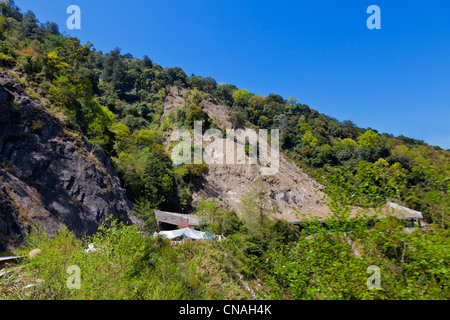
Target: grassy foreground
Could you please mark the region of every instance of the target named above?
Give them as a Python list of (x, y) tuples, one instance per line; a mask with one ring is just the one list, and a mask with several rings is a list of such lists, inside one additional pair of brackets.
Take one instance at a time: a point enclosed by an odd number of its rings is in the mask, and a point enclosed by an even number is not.
[[(16, 251), (15, 254), (27, 254), (31, 249), (39, 248), (41, 253), (32, 258), (25, 258), (18, 270), (14, 270), (0, 279), (0, 299), (165, 299), (231, 299), (250, 298), (249, 294), (233, 277), (233, 272), (224, 269), (224, 256), (218, 245), (210, 242), (189, 242), (173, 247), (167, 239), (145, 237), (132, 226), (124, 226), (113, 222), (110, 227), (101, 229), (95, 236), (80, 240), (64, 227), (57, 235), (50, 237), (40, 228), (36, 228), (23, 247)], [(80, 287), (77, 289), (74, 269), (68, 266), (77, 266), (79, 270)], [(93, 244), (97, 251), (86, 252), (89, 243)]]
[[(194, 241), (173, 246), (167, 239), (146, 237), (134, 226), (125, 226), (111, 220), (107, 227), (101, 227), (94, 236), (78, 240), (67, 228), (62, 228), (57, 235), (49, 236), (42, 228), (34, 228), (24, 245), (13, 253), (26, 255), (32, 250), (38, 248), (42, 251), (32, 258), (27, 256), (16, 267), (5, 269), (9, 272), (0, 279), (0, 299), (87, 299), (91, 300), (104, 299), (163, 299), (167, 300), (184, 299), (339, 299), (346, 300), (385, 299), (394, 300), (427, 299), (445, 300), (450, 298), (449, 285), (450, 281), (449, 267), (450, 255), (449, 242), (450, 230), (434, 226), (406, 231), (402, 222), (393, 218), (380, 221), (370, 230), (362, 224), (353, 224), (351, 232), (348, 225), (339, 220), (332, 230), (318, 226), (310, 225), (307, 232), (301, 232), (294, 237), (288, 237), (287, 230), (271, 224), (264, 229), (252, 231), (248, 228), (229, 234), (223, 242)], [(97, 251), (85, 252), (91, 243)]]

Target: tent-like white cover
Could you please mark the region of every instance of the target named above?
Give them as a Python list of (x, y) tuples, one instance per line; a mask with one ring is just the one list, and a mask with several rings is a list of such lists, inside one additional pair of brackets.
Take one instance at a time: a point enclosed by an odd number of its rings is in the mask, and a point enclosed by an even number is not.
[(206, 239), (206, 233), (188, 228), (181, 228), (183, 229), (179, 229), (170, 231), (160, 231), (158, 234), (162, 235), (170, 239), (172, 239), (177, 237), (184, 236), (183, 235), (189, 238), (198, 240), (199, 239)]

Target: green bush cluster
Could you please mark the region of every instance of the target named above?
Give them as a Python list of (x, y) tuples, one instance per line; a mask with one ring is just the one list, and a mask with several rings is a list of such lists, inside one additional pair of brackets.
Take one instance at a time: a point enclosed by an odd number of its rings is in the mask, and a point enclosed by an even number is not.
[[(266, 260), (259, 265), (267, 272), (267, 282), (275, 289), (271, 294), (271, 298), (316, 299), (387, 299), (392, 300), (403, 299), (446, 299), (450, 297), (448, 272), (450, 253), (448, 246), (444, 245), (449, 239), (448, 229), (435, 228), (416, 230), (410, 233), (405, 233), (403, 224), (393, 217), (377, 223), (374, 228), (368, 230), (364, 224), (350, 232), (337, 228), (331, 231), (323, 227), (312, 226), (315, 232), (308, 234), (303, 232), (298, 241), (268, 254)], [(369, 266), (376, 266), (380, 268), (380, 289), (369, 289), (366, 282), (372, 273), (367, 273)]]

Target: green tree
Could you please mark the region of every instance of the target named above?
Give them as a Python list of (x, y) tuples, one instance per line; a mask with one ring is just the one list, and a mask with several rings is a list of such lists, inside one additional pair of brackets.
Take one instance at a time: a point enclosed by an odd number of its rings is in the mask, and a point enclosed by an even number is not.
[(379, 134), (376, 133), (371, 130), (367, 130), (366, 132), (357, 138), (358, 144), (363, 147), (365, 147), (376, 146), (379, 142), (380, 137)]
[(240, 107), (244, 108), (247, 107), (251, 96), (247, 89), (239, 89), (235, 91), (234, 91), (233, 95), (234, 105)]
[(258, 126), (265, 129), (269, 128), (271, 122), (269, 118), (264, 115), (261, 115), (259, 118), (258, 122)]
[(311, 131), (306, 131), (301, 140), (302, 140), (305, 146), (314, 147), (318, 144), (318, 139), (313, 135)]
[(188, 96), (188, 100), (191, 101), (192, 104), (196, 106), (200, 106), (201, 103), (205, 97), (205, 94), (197, 89), (198, 88), (193, 88), (195, 89), (191, 91)]
[(270, 221), (268, 216), (273, 211), (270, 201), (270, 195), (267, 187), (259, 178), (251, 185), (249, 190), (241, 200), (242, 210), (244, 214), (243, 219), (246, 226), (250, 232), (261, 237), (264, 242), (267, 242), (268, 232), (269, 234), (268, 227)]
[(246, 119), (247, 119), (246, 113), (241, 109), (237, 110), (235, 110), (231, 111), (229, 118), (230, 123), (231, 121), (232, 127), (234, 129), (244, 128)]
[(151, 147), (154, 142), (155, 134), (152, 130), (145, 129), (141, 129), (137, 131), (135, 131), (134, 136), (135, 143), (139, 146), (144, 146)]
[(249, 98), (248, 102), (249, 106), (250, 106), (258, 110), (262, 110), (264, 106), (265, 102), (265, 98), (261, 95), (253, 95)]
[(191, 127), (193, 127), (195, 121), (204, 121), (204, 127), (208, 127), (209, 122), (209, 118), (207, 113), (199, 106), (192, 104), (190, 104), (187, 110), (186, 119), (186, 124)]
[(358, 163), (356, 175), (355, 175), (357, 187), (359, 192), (363, 197), (365, 205), (371, 206), (384, 201), (385, 197), (384, 189), (382, 185), (382, 176), (380, 173), (379, 167), (377, 167), (363, 160)]
[(394, 198), (394, 197), (401, 201), (404, 199), (404, 193), (407, 187), (407, 177), (408, 171), (402, 167), (401, 163), (395, 162), (389, 169), (389, 175), (387, 180), (387, 184), (389, 195)]
[(141, 219), (138, 223), (138, 225), (141, 231), (146, 231), (150, 233), (157, 229), (157, 224), (156, 219), (154, 213), (154, 208), (151, 202), (145, 198), (139, 198), (134, 205), (134, 210), (131, 212)]

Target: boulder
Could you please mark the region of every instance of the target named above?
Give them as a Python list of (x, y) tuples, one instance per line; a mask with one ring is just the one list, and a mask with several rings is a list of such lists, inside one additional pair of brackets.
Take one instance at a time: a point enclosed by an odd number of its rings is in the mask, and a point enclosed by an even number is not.
[(36, 256), (41, 253), (41, 250), (39, 249), (35, 249), (33, 250), (28, 253), (28, 257), (31, 259), (35, 257)]

